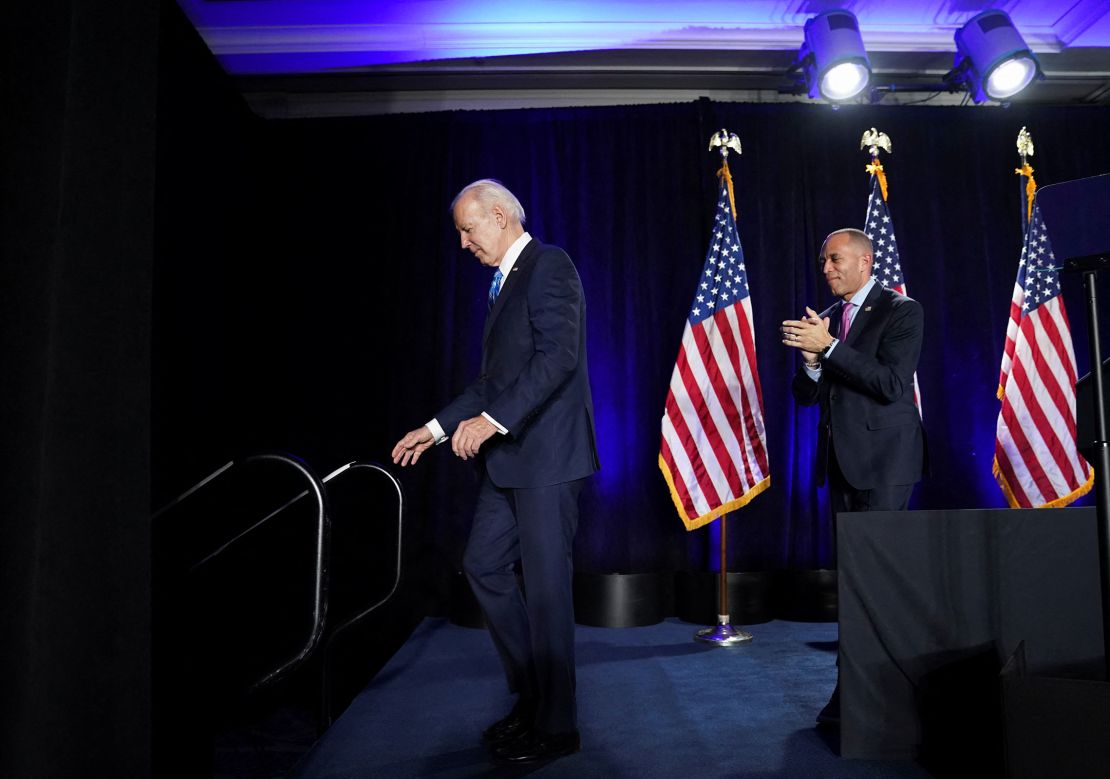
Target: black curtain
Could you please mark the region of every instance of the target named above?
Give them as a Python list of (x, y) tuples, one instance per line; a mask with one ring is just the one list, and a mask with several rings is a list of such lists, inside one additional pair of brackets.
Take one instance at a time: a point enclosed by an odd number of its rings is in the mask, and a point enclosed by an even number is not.
[(149, 673), (150, 346), (158, 5), (135, 0), (93, 5), (58, 0), (6, 8), (0, 51), (0, 323), (0, 457), (0, 582), (0, 702), (0, 774), (7, 776), (142, 776), (150, 774)]
[[(238, 453), (253, 451), (261, 435), (249, 425), (250, 409), (265, 402), (265, 388), (255, 388), (252, 357), (267, 348), (291, 349), (288, 337), (280, 331), (281, 312), (254, 308), (272, 297), (266, 293), (271, 279), (279, 279), (265, 253), (258, 251), (258, 236), (268, 228), (261, 206), (261, 160), (256, 148), (261, 125), (174, 2), (165, 5), (158, 56), (157, 137), (151, 375), (151, 485), (154, 511), (169, 501), (183, 458), (191, 457), (207, 474)], [(191, 532), (180, 512), (153, 518), (154, 562), (152, 584), (152, 743), (154, 776), (205, 776), (212, 773), (212, 735), (233, 708), (225, 675), (214, 673), (197, 654), (197, 647), (225, 648), (228, 638), (214, 625), (206, 625), (203, 636), (194, 636), (195, 623), (181, 600), (181, 582), (171, 562)]]
[[(1035, 134), (1037, 177), (1042, 185), (1110, 170), (1110, 151), (1101, 141), (1110, 125), (1106, 108), (892, 107), (721, 104), (703, 100), (688, 104), (477, 112), (266, 122), (260, 132), (266, 211), (252, 251), (235, 262), (257, 268), (257, 291), (231, 300), (219, 286), (202, 288), (198, 310), (249, 309), (264, 330), (233, 375), (214, 365), (196, 364), (197, 378), (227, 388), (219, 413), (233, 415), (240, 433), (215, 436), (229, 447), (291, 447), (324, 470), (356, 455), (383, 461), (399, 435), (425, 421), (475, 374), (488, 273), (458, 248), (446, 208), (457, 189), (476, 177), (498, 177), (522, 198), (533, 235), (566, 248), (579, 266), (589, 302), (589, 349), (603, 468), (586, 490), (576, 552), (579, 570), (629, 572), (713, 566), (714, 531), (684, 532), (657, 468), (660, 415), (681, 332), (706, 250), (715, 196), (717, 157), (706, 152), (708, 137), (721, 125), (739, 134), (745, 151), (731, 159), (742, 239), (748, 262), (769, 438), (772, 487), (730, 521), (730, 567), (745, 570), (824, 567), (830, 562), (828, 513), (811, 477), (816, 411), (795, 407), (787, 389), (796, 358), (777, 343), (778, 323), (830, 300), (814, 261), (822, 236), (840, 226), (863, 226), (869, 183), (859, 136), (873, 125), (892, 135), (895, 153), (885, 157), (893, 215), (909, 291), (926, 306), (927, 336), (919, 374), (933, 473), (918, 489), (912, 506), (935, 509), (1005, 505), (991, 474), (999, 361), (1022, 238), (1015, 138), (1023, 124)], [(457, 566), (468, 525), (475, 484), (473, 469), (441, 448), (404, 474), (412, 516), (425, 520), (429, 546)], [(1064, 279), (1081, 372), (1086, 370), (1086, 328), (1078, 279)], [(174, 474), (197, 476), (219, 459), (188, 435), (173, 448), (193, 454)], [(190, 409), (197, 399), (185, 394), (176, 400)]]

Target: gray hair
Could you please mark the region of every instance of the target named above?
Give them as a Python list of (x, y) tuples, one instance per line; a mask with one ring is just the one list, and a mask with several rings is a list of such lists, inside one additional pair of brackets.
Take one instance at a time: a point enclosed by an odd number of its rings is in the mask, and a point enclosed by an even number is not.
[(488, 209), (496, 204), (500, 204), (510, 216), (514, 217), (522, 226), (526, 222), (526, 217), (524, 209), (520, 202), (514, 194), (498, 181), (493, 179), (480, 179), (465, 186), (452, 201), (450, 209), (453, 212), (458, 202), (468, 195), (472, 195), (484, 208)]
[(855, 228), (843, 228), (831, 232), (826, 238), (822, 246), (823, 250), (829, 239), (836, 235), (845, 234), (850, 235), (852, 244), (864, 254), (873, 254), (873, 245), (871, 240), (866, 233), (859, 229)]

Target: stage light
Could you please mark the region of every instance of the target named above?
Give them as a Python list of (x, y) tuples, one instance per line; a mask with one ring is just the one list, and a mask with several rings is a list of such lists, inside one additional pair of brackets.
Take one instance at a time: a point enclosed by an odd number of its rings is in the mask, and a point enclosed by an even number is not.
[(832, 10), (823, 12), (807, 20), (804, 27), (804, 42), (799, 52), (799, 61), (810, 98), (822, 97), (832, 101), (842, 101), (855, 97), (868, 86), (871, 76), (871, 66), (861, 38), (856, 16), (847, 10)]
[(953, 72), (957, 81), (965, 83), (975, 102), (983, 102), (989, 99), (1001, 101), (1016, 95), (1041, 73), (1038, 61), (1006, 13), (999, 10), (987, 10), (975, 16), (954, 34), (958, 52)]

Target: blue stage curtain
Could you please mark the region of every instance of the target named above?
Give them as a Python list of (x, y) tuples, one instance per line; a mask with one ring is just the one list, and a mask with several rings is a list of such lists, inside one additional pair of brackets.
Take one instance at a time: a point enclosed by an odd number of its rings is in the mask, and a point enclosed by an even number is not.
[[(892, 136), (894, 154), (883, 156), (908, 292), (926, 307), (926, 339), (919, 374), (933, 470), (914, 495), (914, 509), (993, 508), (1005, 503), (991, 476), (999, 363), (1021, 242), (1015, 135), (1024, 124), (1034, 133), (1036, 179), (1043, 184), (1110, 171), (1107, 108), (989, 108), (723, 104), (703, 100), (685, 104), (443, 113), (260, 123), (253, 152), (260, 158), (250, 251), (237, 259), (235, 294), (221, 297), (243, 320), (232, 328), (234, 378), (216, 412), (235, 422), (215, 451), (278, 446), (304, 455), (321, 471), (355, 456), (383, 460), (402, 433), (425, 422), (477, 373), (489, 271), (459, 249), (447, 207), (457, 190), (476, 177), (497, 177), (520, 196), (532, 235), (565, 248), (578, 265), (588, 300), (590, 360), (602, 469), (585, 491), (576, 554), (581, 571), (630, 572), (714, 567), (711, 530), (684, 532), (657, 467), (660, 417), (683, 326), (704, 258), (713, 214), (718, 157), (706, 151), (709, 136), (722, 126), (739, 135), (744, 151), (730, 160), (752, 293), (773, 486), (729, 520), (730, 567), (737, 570), (827, 567), (831, 562), (830, 524), (823, 492), (811, 480), (816, 411), (796, 407), (788, 391), (797, 358), (778, 343), (780, 321), (831, 302), (815, 263), (821, 239), (834, 228), (863, 225), (869, 182), (859, 136), (873, 125)], [(457, 566), (466, 536), (476, 484), (474, 468), (441, 447), (403, 475), (411, 512), (431, 550)], [(1086, 321), (1079, 279), (1064, 280), (1081, 373), (1086, 370)], [(183, 395), (168, 402), (186, 419), (197, 412)], [(202, 373), (220, 358), (205, 356), (188, 369)]]

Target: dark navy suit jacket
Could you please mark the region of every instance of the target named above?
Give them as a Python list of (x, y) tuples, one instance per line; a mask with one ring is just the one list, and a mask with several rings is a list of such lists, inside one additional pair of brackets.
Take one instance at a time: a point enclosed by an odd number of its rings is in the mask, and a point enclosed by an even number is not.
[(485, 412), (508, 430), (508, 435), (495, 434), (480, 450), (491, 482), (503, 488), (548, 486), (580, 479), (599, 469), (586, 355), (586, 310), (581, 281), (566, 252), (533, 239), (525, 246), (503, 284), (484, 328), (481, 376), (435, 417), (449, 436), (462, 421)]
[[(816, 464), (818, 484), (825, 482), (828, 465), (828, 445), (831, 440), (840, 469), (848, 483), (859, 491), (883, 485), (911, 484), (919, 481), (926, 469), (925, 433), (914, 400), (914, 377), (923, 339), (924, 314), (919, 302), (875, 284), (857, 313), (847, 335), (823, 361), (820, 382), (814, 382), (800, 367), (791, 387), (799, 404), (820, 406)], [(838, 334), (843, 301), (839, 301), (819, 315), (830, 318), (834, 337)]]

